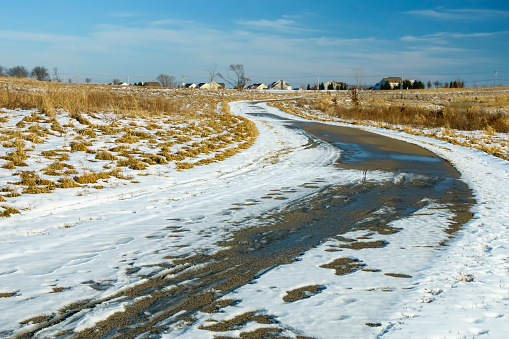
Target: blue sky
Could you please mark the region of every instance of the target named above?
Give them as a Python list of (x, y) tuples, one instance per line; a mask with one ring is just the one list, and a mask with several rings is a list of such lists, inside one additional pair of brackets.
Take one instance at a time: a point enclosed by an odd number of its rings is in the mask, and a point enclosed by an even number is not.
[(0, 65), (7, 67), (23, 65), (30, 69), (41, 64), (51, 70), (57, 66), (61, 76), (75, 80), (79, 71), (81, 82), (88, 76), (96, 83), (111, 82), (113, 78), (134, 82), (154, 80), (159, 73), (174, 75), (180, 81), (185, 74), (187, 82), (206, 82), (211, 65), (217, 64), (217, 70), (225, 73), (229, 64), (243, 64), (247, 75), (255, 82), (269, 83), (281, 78), (285, 79), (294, 87), (319, 81), (336, 80), (354, 84), (357, 75), (362, 75), (362, 83), (373, 84), (385, 76), (403, 76), (409, 79), (451, 81), (461, 78), (470, 85), (492, 85), (496, 69), (499, 83), (509, 84), (509, 2), (505, 0), (394, 1), (283, 1), (228, 1), (224, 0), (160, 1), (106, 1), (0, 1)]

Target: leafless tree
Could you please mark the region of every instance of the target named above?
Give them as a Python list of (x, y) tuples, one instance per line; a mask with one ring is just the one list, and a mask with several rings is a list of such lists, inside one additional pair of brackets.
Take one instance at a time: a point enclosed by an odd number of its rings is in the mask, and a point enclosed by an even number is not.
[(16, 66), (11, 68), (7, 71), (7, 74), (12, 77), (20, 78), (24, 78), (28, 77), (29, 73), (27, 69), (23, 66)]
[(0, 65), (0, 76), (5, 76), (3, 72), (4, 71), (4, 67)]
[(43, 66), (37, 66), (32, 69), (32, 74), (37, 80), (42, 81), (46, 81), (50, 79), (48, 71), (48, 69)]
[(436, 80), (433, 84), (434, 84), (435, 88), (439, 88), (442, 84), (440, 81)]
[(61, 82), (62, 81), (59, 75), (58, 74), (58, 69), (59, 68), (55, 67), (53, 69), (53, 81), (57, 82)]
[(90, 77), (86, 77), (88, 78), (85, 78), (85, 82), (88, 84), (90, 84), (92, 80)]
[(354, 75), (354, 76), (356, 83), (356, 88), (359, 89), (361, 88), (363, 82), (364, 76), (364, 70), (362, 69), (363, 68), (357, 67), (353, 69)]
[(116, 78), (114, 80), (113, 78), (112, 84), (115, 85), (119, 85), (121, 83), (120, 79)]
[(157, 77), (158, 82), (160, 83), (162, 87), (173, 87), (176, 85), (175, 78), (176, 77), (165, 74), (161, 74), (157, 76)]
[(212, 66), (208, 69), (209, 77), (210, 80), (209, 83), (212, 83), (216, 77), (222, 75), (216, 71), (217, 69), (217, 64), (212, 64)]
[(252, 80), (245, 75), (244, 66), (241, 64), (231, 64), (228, 70), (235, 73), (231, 75), (227, 72), (226, 77), (219, 73), (218, 76), (220, 77), (231, 85), (236, 89), (239, 90), (243, 90), (245, 87), (248, 81)]
[(72, 78), (68, 78), (68, 83), (73, 83), (73, 82)]

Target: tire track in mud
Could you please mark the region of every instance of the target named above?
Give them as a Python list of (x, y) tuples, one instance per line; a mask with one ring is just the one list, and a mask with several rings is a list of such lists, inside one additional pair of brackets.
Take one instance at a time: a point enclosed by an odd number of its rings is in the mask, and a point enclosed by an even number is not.
[[(300, 129), (313, 136), (311, 140), (321, 139), (342, 149), (343, 153), (337, 164), (338, 169), (377, 170), (394, 172), (393, 180), (381, 183), (365, 182), (350, 186), (332, 185), (325, 187), (310, 198), (303, 199), (281, 211), (274, 211), (258, 217), (259, 225), (232, 232), (230, 239), (218, 244), (224, 248), (213, 254), (198, 253), (191, 256), (172, 258), (172, 264), (160, 264), (166, 270), (133, 287), (119, 292), (107, 298), (87, 301), (72, 305), (40, 324), (30, 332), (20, 335), (28, 337), (48, 334), (49, 327), (68, 321), (79, 320), (78, 314), (106, 305), (112, 305), (129, 302), (124, 311), (120, 311), (80, 332), (64, 331), (52, 333), (52, 337), (95, 338), (113, 337), (132, 338), (141, 335), (150, 338), (157, 338), (177, 323), (183, 326), (190, 326), (195, 320), (196, 312), (212, 312), (229, 304), (218, 300), (237, 288), (248, 283), (270, 269), (296, 260), (300, 254), (332, 237), (337, 237), (351, 229), (368, 227), (372, 231), (387, 234), (398, 231), (388, 225), (392, 221), (410, 215), (431, 201), (446, 205), (456, 214), (456, 222), (450, 229), (451, 233), (472, 217), (468, 210), (473, 202), (470, 190), (459, 179), (459, 175), (451, 165), (432, 153), (414, 145), (354, 129), (314, 123), (295, 122), (266, 112), (262, 107), (252, 103), (249, 110), (254, 115), (279, 120), (290, 128)], [(258, 319), (259, 315), (253, 314), (242, 321), (254, 320), (263, 323), (275, 323), (271, 318)], [(380, 207), (387, 207), (380, 213)]]

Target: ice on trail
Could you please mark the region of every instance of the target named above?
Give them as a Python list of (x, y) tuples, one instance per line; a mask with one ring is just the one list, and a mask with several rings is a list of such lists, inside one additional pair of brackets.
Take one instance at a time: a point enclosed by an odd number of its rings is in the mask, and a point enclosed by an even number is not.
[[(267, 117), (250, 115), (261, 133), (254, 146), (224, 161), (179, 172), (160, 167), (151, 175), (137, 177), (139, 183), (92, 191), (77, 197), (78, 189), (57, 190), (41, 199), (40, 195), (23, 195), (18, 202), (27, 208), (22, 214), (0, 219), (0, 296), (1, 319), (0, 334), (32, 327), (20, 323), (42, 315), (50, 316), (71, 302), (101, 299), (159, 272), (165, 256), (187, 255), (198, 252), (211, 253), (219, 249), (218, 242), (228, 237), (239, 222), (285, 206), (317, 192), (320, 188), (332, 183), (352, 184), (364, 180), (381, 181), (390, 180), (393, 176), (382, 172), (339, 171), (332, 165), (339, 155), (339, 150), (323, 142), (309, 148), (309, 136)], [(420, 145), (448, 160), (457, 168), (475, 195), (474, 217), (444, 247), (439, 244), (449, 238), (443, 230), (454, 217), (447, 207), (430, 203), (412, 215), (392, 222), (390, 226), (402, 230), (388, 235), (368, 234), (367, 230), (344, 233), (344, 239), (331, 239), (303, 254), (297, 261), (271, 269), (250, 284), (240, 287), (223, 298), (240, 300), (214, 314), (199, 313), (192, 327), (175, 327), (163, 336), (169, 338), (213, 338), (217, 333), (199, 328), (211, 320), (220, 322), (250, 311), (274, 317), (276, 323), (269, 325), (250, 322), (243, 327), (219, 334), (230, 336), (268, 326), (276, 327), (289, 337), (300, 335), (321, 338), (423, 337), (458, 338), (485, 335), (495, 338), (503, 338), (508, 330), (509, 290), (509, 168), (507, 162), (481, 152), (428, 138), (374, 128), (357, 127)], [(78, 314), (59, 325), (39, 334), (50, 336), (56, 331), (84, 329), (126, 307), (120, 299), (88, 313)], [(299, 300), (287, 302), (282, 299), (289, 291), (316, 285), (321, 289)], [(356, 249), (343, 246), (348, 239), (386, 242), (384, 247)], [(351, 273), (338, 275), (330, 264), (341, 258), (349, 258)], [(250, 103), (231, 103), (231, 113), (243, 115), (250, 109)], [(287, 119), (290, 115), (262, 105), (269, 112)], [(267, 199), (274, 190), (280, 192), (281, 199)], [(305, 188), (302, 183), (314, 183)]]
[[(219, 247), (215, 244), (229, 235), (234, 223), (275, 208), (280, 208), (314, 192), (317, 188), (302, 187), (302, 183), (314, 182), (317, 187), (332, 181), (354, 182), (360, 180), (363, 174), (350, 171), (340, 174), (330, 166), (339, 155), (338, 150), (324, 143), (310, 149), (307, 135), (256, 118), (256, 123), (261, 135), (253, 147), (225, 161), (180, 172), (161, 169), (158, 175), (139, 176), (137, 184), (94, 190), (80, 196), (75, 195), (83, 189), (58, 190), (49, 195), (26, 195), (16, 198), (17, 203), (27, 207), (22, 214), (0, 220), (0, 292), (14, 295), (0, 299), (1, 308), (6, 311), (0, 322), (0, 331), (11, 331), (21, 328), (20, 323), (42, 315), (51, 315), (72, 302), (101, 299), (138, 282), (144, 277), (155, 274), (162, 269), (159, 265), (166, 255), (176, 256), (201, 251), (212, 253)], [(260, 199), (276, 190), (285, 191), (278, 199)], [(73, 318), (74, 324), (64, 324), (68, 327), (92, 323)], [(233, 104), (232, 111), (241, 113), (238, 104)], [(185, 232), (172, 233), (172, 227), (178, 227)], [(241, 207), (234, 204), (251, 202)]]

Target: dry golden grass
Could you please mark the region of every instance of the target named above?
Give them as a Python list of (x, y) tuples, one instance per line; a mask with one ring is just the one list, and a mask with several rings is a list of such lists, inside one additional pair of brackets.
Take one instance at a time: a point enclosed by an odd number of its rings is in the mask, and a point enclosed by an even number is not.
[(109, 152), (105, 151), (99, 151), (96, 156), (95, 158), (99, 160), (117, 160), (118, 158), (118, 157)]
[(98, 180), (105, 180), (110, 178), (110, 174), (107, 172), (86, 172), (81, 175), (74, 177), (74, 181), (78, 183), (79, 184), (93, 184), (97, 183)]
[(299, 100), (270, 102), (269, 104), (288, 113), (297, 115), (307, 119), (318, 120), (328, 120), (381, 127), (400, 130), (413, 134), (430, 136), (442, 140), (482, 150), (490, 154), (509, 160), (509, 149), (507, 144), (509, 129), (509, 90), (505, 88), (481, 88), (473, 89), (391, 91), (341, 92), (331, 94), (322, 93), (314, 94), (315, 98)]
[(0, 205), (0, 217), (9, 217), (13, 214), (20, 214), (20, 211), (17, 209), (11, 206), (5, 205)]
[[(108, 86), (54, 83), (23, 79), (0, 78), (0, 106), (8, 110), (5, 115), (0, 108), (0, 142), (3, 148), (1, 170), (12, 175), (13, 171), (19, 176), (18, 190), (2, 195), (2, 199), (9, 199), (10, 195), (48, 193), (58, 189), (79, 187), (90, 188), (104, 188), (109, 180), (117, 179), (138, 182), (134, 177), (175, 170), (182, 170), (205, 165), (231, 157), (254, 143), (258, 135), (256, 127), (251, 121), (232, 115), (229, 111), (229, 102), (239, 100), (269, 98), (272, 94), (229, 91), (206, 91), (151, 89), (132, 87), (123, 88)], [(9, 183), (5, 180), (0, 185), (5, 188)], [(151, 170), (151, 166), (161, 166), (156, 170)], [(55, 144), (61, 144), (60, 149), (55, 149)]]

